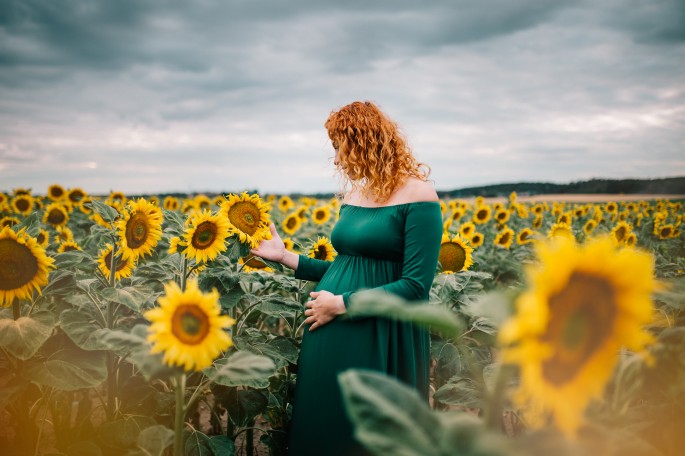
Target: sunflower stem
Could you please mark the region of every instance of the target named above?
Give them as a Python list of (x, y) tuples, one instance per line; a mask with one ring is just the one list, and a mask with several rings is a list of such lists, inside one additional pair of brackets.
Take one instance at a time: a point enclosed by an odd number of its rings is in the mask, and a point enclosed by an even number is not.
[[(110, 351), (107, 352), (108, 383), (107, 392), (108, 396), (107, 401), (107, 415), (110, 420), (114, 418), (117, 407), (116, 403), (117, 399), (116, 388), (117, 387), (116, 362), (115, 355)], [(110, 287), (114, 288), (116, 284), (115, 279), (116, 258), (117, 246), (116, 242), (113, 242), (112, 249), (110, 266), (109, 283)], [(114, 301), (108, 301), (107, 310), (108, 308), (106, 323), (108, 329), (112, 329), (114, 324)]]
[(185, 373), (182, 373), (177, 376), (176, 381), (175, 395), (176, 403), (175, 415), (174, 434), (173, 456), (183, 456), (183, 451), (182, 447), (183, 441), (183, 430), (185, 413), (184, 406), (184, 394), (186, 378)]
[(12, 303), (13, 315), (14, 321), (18, 320), (21, 316), (21, 306), (19, 300), (15, 298)]
[(182, 254), (182, 264), (180, 278), (180, 288), (182, 292), (184, 292), (186, 288), (186, 282), (187, 278), (186, 271), (188, 264), (188, 260), (186, 256)]
[(492, 392), (487, 401), (484, 412), (484, 422), (487, 428), (493, 430), (500, 430), (501, 428), (506, 388), (509, 381), (513, 374), (513, 366), (502, 364), (499, 369)]

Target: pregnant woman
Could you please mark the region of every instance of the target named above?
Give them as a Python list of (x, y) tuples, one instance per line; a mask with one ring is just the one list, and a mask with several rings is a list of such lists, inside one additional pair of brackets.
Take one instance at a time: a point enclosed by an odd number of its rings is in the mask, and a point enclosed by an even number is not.
[(272, 224), (272, 239), (263, 241), (251, 253), (266, 259), (279, 262), (295, 271), (295, 278), (319, 282), (305, 309), (306, 329), (303, 336), (298, 366), (289, 443), (289, 454), (293, 456), (320, 455), (362, 455), (367, 453), (354, 438), (352, 425), (345, 411), (336, 375), (349, 368), (370, 369), (383, 372), (415, 388), (427, 401), (429, 390), (429, 335), (426, 330), (409, 323), (374, 317), (355, 319), (342, 318), (352, 294), (370, 289), (380, 289), (411, 301), (427, 300), (436, 269), (442, 234), (442, 218), (438, 196), (428, 179), (429, 167), (417, 162), (395, 123), (370, 102), (354, 102), (331, 113), (325, 124), (335, 152), (335, 165), (343, 178), (342, 201), (339, 219), (331, 232), (331, 241), (338, 254), (332, 263), (288, 252)]

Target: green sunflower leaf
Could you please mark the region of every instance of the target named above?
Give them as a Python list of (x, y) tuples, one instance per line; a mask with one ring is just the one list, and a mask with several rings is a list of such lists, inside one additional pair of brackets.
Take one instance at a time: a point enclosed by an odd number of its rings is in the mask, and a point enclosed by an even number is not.
[(11, 312), (4, 308), (0, 313), (0, 347), (15, 357), (22, 360), (28, 360), (34, 356), (52, 333), (55, 325), (54, 318), (51, 312), (47, 311), (42, 311), (36, 312), (29, 317), (21, 317), (15, 321), (12, 317)]

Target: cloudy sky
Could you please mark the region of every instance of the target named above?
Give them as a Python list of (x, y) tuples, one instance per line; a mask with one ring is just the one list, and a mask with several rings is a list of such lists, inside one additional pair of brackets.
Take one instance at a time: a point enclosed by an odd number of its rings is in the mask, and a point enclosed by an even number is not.
[(0, 0), (0, 192), (23, 186), (43, 194), (52, 182), (97, 193), (207, 192), (257, 190), (264, 193), (319, 192), (336, 191), (331, 148), (323, 124), (330, 111), (355, 100), (373, 100), (401, 126), (419, 160), (429, 164), (437, 190), (516, 181), (569, 182), (591, 178), (653, 178), (685, 175), (685, 0), (424, 0), (287, 0)]

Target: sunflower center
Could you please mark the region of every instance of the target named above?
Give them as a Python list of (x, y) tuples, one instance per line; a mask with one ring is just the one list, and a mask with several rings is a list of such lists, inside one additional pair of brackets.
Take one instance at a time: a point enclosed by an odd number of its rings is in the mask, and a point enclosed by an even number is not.
[(323, 220), (325, 217), (325, 213), (322, 211), (317, 211), (315, 214), (315, 218), (318, 220)]
[(487, 216), (487, 210), (483, 209), (482, 209), (478, 211), (476, 215), (477, 219), (482, 220), (484, 220)]
[(319, 245), (316, 250), (315, 253), (315, 258), (325, 260), (327, 257), (328, 252), (326, 246), (324, 245)]
[(661, 230), (661, 235), (662, 237), (666, 237), (670, 236), (671, 232), (671, 228), (669, 227), (663, 227)]
[(195, 249), (205, 249), (211, 246), (216, 238), (217, 230), (217, 226), (213, 223), (209, 221), (205, 221), (198, 225), (193, 234), (191, 243)]
[[(108, 270), (110, 269), (112, 262), (112, 252), (111, 250), (105, 255), (104, 260), (105, 264)], [(117, 257), (117, 262), (115, 266), (115, 271), (117, 272), (121, 270), (125, 267), (127, 262), (121, 260), (121, 257)]]
[(502, 235), (499, 242), (500, 245), (505, 245), (509, 243), (510, 237), (510, 232), (506, 232), (502, 234)]
[(175, 311), (172, 318), (172, 332), (177, 339), (183, 343), (189, 345), (196, 345), (202, 342), (206, 337), (209, 332), (210, 326), (209, 316), (199, 307), (193, 304), (185, 304), (179, 306)]
[(286, 222), (286, 227), (289, 229), (294, 229), (296, 226), (297, 222), (294, 218), (290, 217), (292, 218), (288, 218)]
[(150, 229), (148, 220), (145, 214), (137, 212), (131, 216), (126, 225), (126, 230), (125, 235), (128, 247), (133, 249), (139, 248), (144, 245), (148, 237), (148, 234)]
[(49, 223), (53, 225), (59, 225), (65, 222), (65, 217), (63, 212), (57, 209), (52, 209), (49, 213), (47, 219), (48, 223)]
[(615, 236), (618, 241), (623, 241), (625, 237), (626, 233), (626, 229), (623, 225), (616, 230)]
[(241, 201), (232, 206), (228, 211), (228, 217), (231, 223), (242, 232), (251, 235), (257, 231), (259, 222), (261, 218), (260, 210), (252, 202)]
[(541, 339), (550, 344), (555, 352), (544, 362), (542, 367), (544, 378), (558, 387), (573, 380), (585, 363), (611, 334), (616, 313), (616, 302), (615, 289), (604, 278), (576, 272), (572, 274), (566, 287), (549, 299), (550, 317), (546, 332)]
[(464, 226), (462, 230), (462, 233), (465, 235), (471, 234), (470, 233), (472, 229), (471, 226)]
[(528, 239), (529, 233), (528, 231), (522, 231), (520, 235), (520, 240), (522, 241), (526, 241)]
[(21, 212), (23, 212), (29, 210), (31, 206), (30, 202), (26, 199), (25, 198), (21, 198), (16, 201), (15, 205), (17, 209)]
[(36, 238), (37, 242), (37, 243), (42, 245), (45, 242), (46, 238), (44, 233), (40, 231)]
[(38, 271), (38, 260), (27, 246), (21, 244), (12, 239), (2, 239), (0, 242), (0, 290), (12, 290), (20, 288), (30, 282), (36, 275)]
[(463, 247), (458, 244), (453, 242), (442, 244), (439, 254), (439, 261), (445, 271), (452, 271), (457, 272), (463, 269), (466, 259), (466, 252)]

